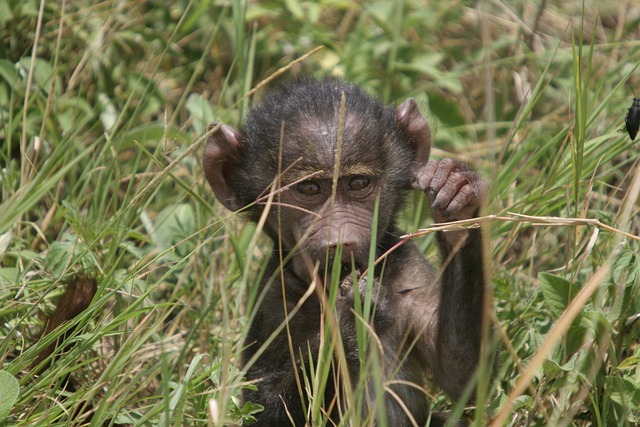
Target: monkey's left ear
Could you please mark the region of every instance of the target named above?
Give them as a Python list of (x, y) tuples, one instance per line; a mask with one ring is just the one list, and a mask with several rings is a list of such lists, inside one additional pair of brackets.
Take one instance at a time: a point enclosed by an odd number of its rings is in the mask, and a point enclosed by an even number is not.
[(396, 122), (399, 128), (403, 130), (409, 142), (414, 150), (414, 160), (412, 168), (412, 185), (418, 171), (427, 164), (430, 155), (431, 145), (431, 138), (430, 129), (427, 121), (421, 113), (414, 99), (410, 97), (396, 109)]
[(240, 202), (237, 198), (235, 192), (229, 183), (228, 176), (238, 167), (238, 153), (241, 137), (240, 133), (233, 128), (227, 125), (216, 123), (209, 125), (209, 130), (219, 126), (219, 128), (208, 138), (203, 156), (203, 166), (206, 178), (210, 185), (217, 199), (229, 210), (236, 211), (242, 207)]

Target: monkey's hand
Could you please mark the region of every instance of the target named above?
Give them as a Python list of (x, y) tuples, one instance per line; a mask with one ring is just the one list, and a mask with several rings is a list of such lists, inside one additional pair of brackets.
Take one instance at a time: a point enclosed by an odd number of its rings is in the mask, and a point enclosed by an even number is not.
[[(431, 206), (431, 214), (437, 223), (469, 219), (477, 216), (479, 209), (485, 201), (488, 193), (488, 183), (477, 173), (469, 168), (464, 162), (449, 158), (438, 160), (430, 160), (417, 172), (413, 186), (424, 192), (430, 200)], [(465, 243), (468, 232), (464, 231), (452, 231), (441, 233), (451, 249)]]
[[(367, 281), (366, 277), (362, 277), (358, 282), (357, 286), (353, 286), (353, 278), (351, 274), (340, 283), (340, 293), (338, 297), (338, 305), (340, 313), (352, 312), (356, 300), (355, 296), (357, 291), (360, 300), (363, 305), (366, 300), (367, 290)], [(376, 325), (381, 325), (387, 315), (388, 309), (390, 302), (392, 291), (387, 287), (382, 285), (379, 280), (374, 278), (371, 290), (371, 307), (375, 309), (375, 313)]]
[[(357, 291), (361, 301), (364, 301), (366, 294), (367, 281), (365, 277), (360, 278), (356, 287), (353, 282), (354, 274), (350, 274), (344, 278), (340, 284), (340, 288), (339, 303), (347, 308), (352, 308), (356, 297), (355, 296)], [(372, 290), (371, 301), (374, 305), (377, 299), (376, 291), (379, 286), (379, 282), (374, 279)], [(360, 272), (356, 272), (356, 277), (360, 276)]]
[(438, 160), (431, 160), (418, 171), (415, 178), (414, 187), (424, 192), (430, 200), (432, 216), (436, 222), (444, 222), (468, 219), (477, 216), (479, 207), (485, 202), (488, 191), (488, 185), (479, 174), (469, 168), (464, 162), (449, 158)]

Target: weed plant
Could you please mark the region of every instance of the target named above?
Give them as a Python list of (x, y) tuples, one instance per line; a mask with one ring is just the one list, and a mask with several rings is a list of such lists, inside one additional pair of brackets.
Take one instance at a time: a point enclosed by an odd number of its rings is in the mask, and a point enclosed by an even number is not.
[[(640, 150), (624, 130), (624, 119), (635, 95), (640, 95), (640, 4), (636, 1), (433, 1), (411, 0), (131, 1), (0, 0), (0, 407), (0, 425), (31, 426), (94, 425), (222, 425), (250, 423), (258, 407), (238, 400), (242, 387), (257, 387), (244, 381), (238, 357), (252, 310), (259, 300), (255, 285), (263, 274), (270, 247), (256, 226), (225, 210), (212, 198), (199, 161), (209, 122), (238, 123), (265, 86), (258, 86), (284, 66), (280, 79), (298, 75), (339, 76), (360, 84), (390, 104), (415, 97), (435, 130), (433, 156), (459, 156), (471, 162), (491, 181), (491, 194), (484, 218), (495, 315), (489, 319), (497, 339), (485, 345), (496, 358), (494, 374), (483, 368), (474, 384), (477, 398), (466, 408), (453, 404), (435, 388), (428, 390), (435, 410), (462, 413), (476, 426), (633, 426), (640, 422), (640, 263), (639, 238)], [(64, 286), (78, 274), (97, 278), (98, 290), (89, 308), (64, 327), (37, 341)], [(302, 377), (314, 426), (328, 425), (316, 396), (325, 384), (333, 347), (340, 344), (328, 327), (318, 369)], [(424, 195), (411, 194), (399, 222), (408, 233), (431, 227)], [(32, 365), (40, 350), (64, 335), (52, 365), (37, 376)], [(414, 238), (428, 257), (436, 256), (430, 231)], [(380, 374), (373, 359), (362, 361), (362, 376), (375, 379)], [(344, 425), (365, 425), (355, 409)], [(301, 61), (293, 62), (321, 45), (325, 47)], [(77, 388), (64, 388), (69, 375)]]

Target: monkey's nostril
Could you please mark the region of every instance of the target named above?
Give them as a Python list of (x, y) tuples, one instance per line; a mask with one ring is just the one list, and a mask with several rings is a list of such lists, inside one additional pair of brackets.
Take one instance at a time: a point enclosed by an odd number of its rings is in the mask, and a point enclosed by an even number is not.
[(347, 249), (352, 250), (356, 247), (357, 244), (355, 240), (351, 239), (346, 240), (336, 239), (332, 239), (328, 242), (328, 246), (331, 250), (335, 250), (340, 246), (342, 246), (343, 250)]
[(344, 241), (342, 244), (344, 249), (354, 249), (356, 246), (356, 242), (353, 240), (347, 240), (349, 241)]

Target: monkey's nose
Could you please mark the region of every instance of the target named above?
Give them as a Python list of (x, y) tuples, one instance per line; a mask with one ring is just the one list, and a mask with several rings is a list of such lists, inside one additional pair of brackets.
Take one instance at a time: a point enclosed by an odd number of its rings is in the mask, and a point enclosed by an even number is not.
[(338, 238), (334, 239), (332, 238), (328, 243), (329, 249), (334, 253), (340, 245), (344, 251), (351, 251), (355, 249), (356, 245), (356, 241), (353, 239), (342, 239)]
[(337, 252), (338, 248), (341, 247), (341, 261), (344, 266), (351, 266), (351, 261), (357, 246), (356, 242), (352, 239), (342, 240), (337, 239), (331, 241), (328, 246), (328, 250), (331, 257), (335, 259)]

